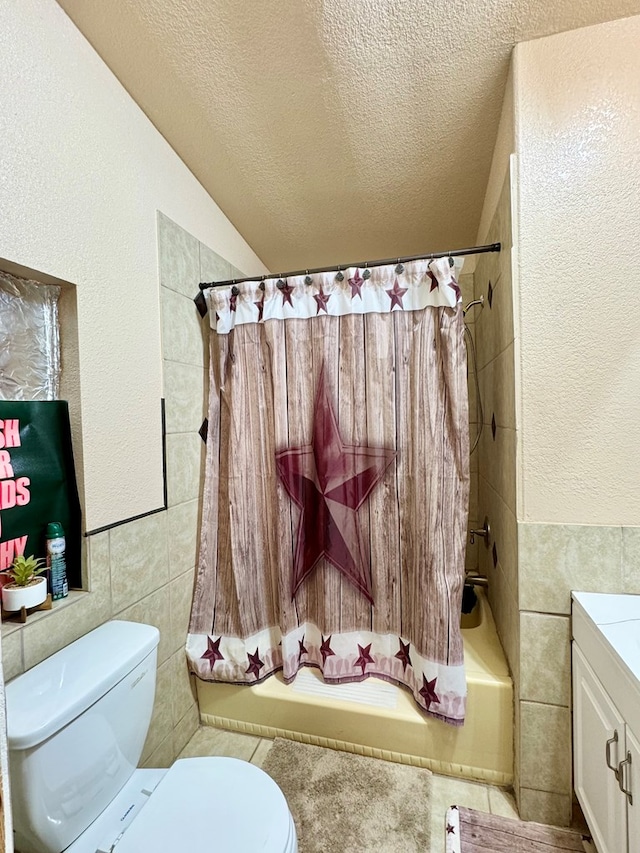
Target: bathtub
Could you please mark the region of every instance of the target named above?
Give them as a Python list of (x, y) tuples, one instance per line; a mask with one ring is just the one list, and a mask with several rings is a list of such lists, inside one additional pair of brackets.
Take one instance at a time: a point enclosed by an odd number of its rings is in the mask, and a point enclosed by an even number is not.
[(501, 785), (510, 785), (513, 780), (513, 685), (484, 590), (477, 590), (478, 602), (471, 615), (463, 617), (462, 629), (468, 690), (467, 713), (464, 727), (456, 728), (422, 714), (406, 690), (376, 678), (344, 685), (325, 685), (315, 668), (303, 668), (292, 684), (286, 685), (279, 673), (252, 687), (196, 680), (201, 720), (203, 724), (267, 738), (281, 737), (427, 768), (435, 772)]

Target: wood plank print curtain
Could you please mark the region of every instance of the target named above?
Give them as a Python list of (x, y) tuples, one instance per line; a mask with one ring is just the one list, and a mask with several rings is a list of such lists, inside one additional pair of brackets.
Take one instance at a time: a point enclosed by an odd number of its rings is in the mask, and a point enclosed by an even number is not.
[(203, 680), (253, 684), (280, 670), (290, 682), (301, 666), (317, 666), (327, 682), (358, 681), (372, 675), (407, 687), (423, 711), (453, 724), (463, 723), (466, 697), (460, 621), (469, 484), (468, 411), (463, 318), (459, 290), (446, 259), (391, 266), (241, 284), (237, 289), (211, 289), (206, 293), (212, 328), (206, 475), (200, 554), (187, 646), (191, 670)]

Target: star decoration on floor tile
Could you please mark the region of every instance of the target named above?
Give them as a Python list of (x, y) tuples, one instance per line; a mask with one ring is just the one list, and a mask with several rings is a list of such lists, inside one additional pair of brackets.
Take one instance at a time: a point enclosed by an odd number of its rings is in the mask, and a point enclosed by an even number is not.
[(224, 660), (224, 657), (219, 650), (219, 646), (221, 641), (221, 637), (214, 641), (212, 637), (207, 636), (207, 643), (208, 647), (206, 651), (201, 655), (201, 659), (205, 659), (209, 661), (210, 667), (210, 671), (212, 671), (216, 662), (219, 660)]
[(435, 687), (437, 680), (437, 678), (432, 679), (431, 681), (427, 681), (426, 677), (423, 673), (423, 686), (419, 691), (419, 693), (424, 699), (427, 709), (429, 709), (432, 703), (438, 704), (440, 701), (439, 697), (435, 691)]
[(370, 655), (371, 643), (364, 647), (358, 644), (359, 656), (355, 662), (353, 666), (360, 666), (362, 670), (362, 674), (364, 675), (364, 672), (368, 663), (374, 663), (374, 658)]
[(330, 645), (332, 637), (332, 635), (325, 639), (323, 635), (321, 635), (321, 641), (322, 639), (320, 650), (322, 656), (323, 662), (323, 666), (326, 662), (326, 658), (330, 656), (334, 656), (335, 652), (331, 649)]
[(323, 370), (319, 380), (314, 409), (311, 444), (289, 448), (276, 453), (276, 464), (279, 476), (287, 492), (300, 511), (292, 577), (292, 598), (323, 556), (373, 604), (369, 559), (358, 520), (358, 511), (382, 477), (396, 455), (395, 451), (387, 448), (349, 445), (343, 442), (329, 395), (328, 387)]
[(248, 658), (250, 662), (250, 665), (246, 671), (247, 674), (253, 674), (257, 678), (259, 677), (260, 671), (264, 666), (264, 662), (259, 658), (259, 648), (256, 648), (255, 654), (248, 653)]
[(360, 270), (356, 268), (356, 272), (354, 277), (348, 279), (348, 282), (351, 288), (351, 297), (352, 299), (358, 296), (362, 299), (361, 290), (364, 280), (360, 275)]
[(451, 824), (447, 823), (446, 829), (446, 833), (449, 834), (455, 834), (455, 829)]
[(299, 645), (299, 649), (298, 660), (300, 662), (302, 658), (303, 655), (307, 655), (308, 654), (308, 650), (306, 648), (304, 644), (305, 637), (303, 634), (302, 640), (298, 641)]
[(320, 286), (319, 294), (314, 294), (314, 299), (317, 305), (317, 309), (316, 313), (319, 314), (321, 310), (328, 314), (327, 308), (327, 304), (330, 298), (331, 298), (331, 294), (325, 294), (323, 291), (322, 286)]
[(412, 664), (410, 657), (410, 643), (404, 644), (402, 640), (399, 638), (400, 650), (395, 654), (395, 658), (399, 659), (403, 666), (403, 671), (407, 670), (406, 669), (407, 665), (411, 666)]
[(408, 289), (400, 287), (396, 277), (393, 288), (384, 291), (389, 295), (391, 301), (390, 310), (393, 310), (396, 305), (403, 310), (403, 304), (402, 300)]

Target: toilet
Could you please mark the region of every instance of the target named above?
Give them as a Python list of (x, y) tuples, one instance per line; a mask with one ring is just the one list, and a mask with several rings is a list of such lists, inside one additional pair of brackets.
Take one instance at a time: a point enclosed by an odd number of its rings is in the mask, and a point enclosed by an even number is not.
[(233, 758), (209, 757), (177, 760), (170, 769), (137, 769), (152, 715), (159, 633), (154, 626), (111, 620), (11, 681), (5, 688), (11, 792), (16, 852), (25, 853), (170, 853), (298, 853), (295, 828), (285, 797), (274, 781), (258, 767)]

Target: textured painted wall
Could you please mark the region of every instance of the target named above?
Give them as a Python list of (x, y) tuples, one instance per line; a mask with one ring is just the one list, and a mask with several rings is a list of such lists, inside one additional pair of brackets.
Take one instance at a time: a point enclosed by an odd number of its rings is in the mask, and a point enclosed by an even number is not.
[(515, 52), (515, 71), (519, 201), (519, 294), (521, 423), (519, 517), (525, 521), (634, 526), (640, 517), (640, 455), (637, 449), (640, 418), (640, 292), (635, 271), (640, 235), (638, 180), (640, 166), (640, 16), (518, 45)]
[(93, 529), (158, 507), (162, 502), (160, 411), (161, 383), (161, 344), (156, 221), (156, 209), (160, 209), (209, 246), (222, 252), (232, 263), (250, 272), (264, 271), (263, 265), (53, 0), (7, 0), (0, 5), (0, 48), (3, 56), (2, 85), (0, 89), (0, 192), (1, 230), (0, 257), (77, 285), (78, 328), (87, 529)]

